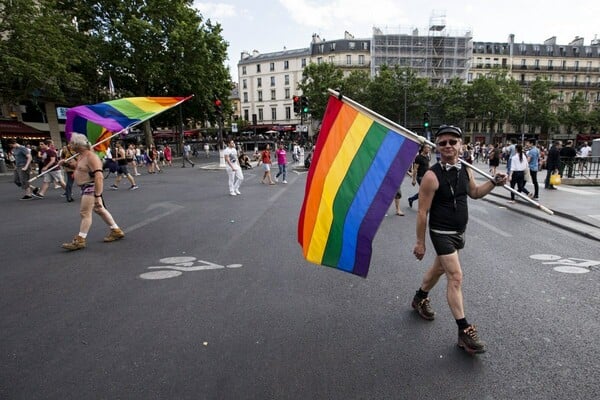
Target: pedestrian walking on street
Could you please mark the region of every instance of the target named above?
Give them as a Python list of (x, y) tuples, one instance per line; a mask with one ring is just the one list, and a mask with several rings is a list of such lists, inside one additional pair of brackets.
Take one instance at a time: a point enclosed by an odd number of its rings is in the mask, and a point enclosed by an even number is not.
[(496, 174), (494, 182), (487, 181), (480, 185), (476, 185), (472, 172), (458, 161), (462, 140), (462, 132), (458, 127), (442, 125), (435, 134), (436, 148), (440, 150), (441, 159), (427, 171), (422, 180), (419, 192), (419, 203), (416, 227), (416, 242), (413, 252), (417, 260), (422, 260), (426, 252), (425, 237), (427, 225), (436, 254), (433, 264), (424, 275), (421, 284), (412, 301), (412, 306), (423, 319), (432, 320), (436, 317), (432, 309), (429, 294), (442, 275), (446, 274), (447, 284), (447, 301), (458, 328), (458, 346), (472, 354), (484, 352), (486, 347), (479, 337), (476, 327), (468, 322), (465, 316), (462, 291), (462, 272), (458, 251), (465, 246), (465, 233), (468, 217), (467, 195), (474, 199), (481, 198), (493, 190), (495, 186), (506, 184), (506, 174)]
[(275, 181), (278, 182), (281, 175), (282, 177), (283, 183), (287, 185), (286, 174), (286, 169), (287, 161), (286, 150), (282, 141), (276, 151), (277, 160), (278, 164), (278, 173), (276, 174)]
[(191, 165), (192, 169), (195, 165), (190, 159), (190, 158), (192, 151), (191, 147), (189, 143), (185, 143), (183, 149), (183, 155), (182, 168), (185, 168), (185, 163), (186, 161)]
[(71, 251), (85, 248), (87, 235), (92, 224), (92, 211), (99, 215), (102, 219), (110, 228), (109, 234), (104, 238), (104, 242), (110, 242), (122, 239), (125, 235), (114, 220), (111, 214), (105, 207), (102, 195), (103, 191), (104, 178), (101, 159), (91, 149), (91, 145), (85, 135), (76, 133), (72, 133), (70, 143), (73, 150), (80, 154), (75, 168), (74, 177), (75, 182), (81, 189), (81, 199), (80, 212), (81, 220), (79, 232), (71, 242), (61, 244), (63, 248)]
[[(412, 186), (414, 186), (418, 183), (420, 185), (422, 178), (429, 168), (430, 160), (430, 154), (431, 148), (428, 144), (423, 144), (420, 149), (419, 153), (415, 158), (412, 169)], [(413, 208), (412, 207), (413, 203), (417, 200), (419, 195), (417, 190), (417, 193), (412, 196), (408, 198), (409, 207)]]
[(114, 183), (110, 186), (111, 190), (118, 190), (121, 181), (124, 176), (130, 183), (130, 187), (129, 190), (136, 190), (139, 188), (130, 172), (129, 173), (128, 167), (127, 154), (122, 142), (120, 141), (116, 143), (115, 158), (114, 158), (117, 163), (117, 176)]
[(560, 150), (562, 146), (562, 142), (558, 140), (553, 142), (553, 146), (549, 149), (546, 161), (547, 174), (545, 180), (545, 189), (553, 190), (557, 189), (552, 185), (550, 183), (550, 178), (553, 173), (557, 173), (559, 169), (560, 165)]
[[(530, 197), (530, 199), (534, 195), (528, 191), (525, 187), (525, 177), (526, 171), (529, 167), (529, 163), (526, 156), (523, 151), (522, 145), (518, 143), (515, 147), (515, 155), (511, 159), (511, 170), (509, 175), (510, 185), (513, 190), (516, 185), (518, 193), (524, 193)], [(515, 203), (515, 194), (511, 191), (511, 199), (508, 203)]]
[(65, 195), (67, 202), (73, 202), (74, 200), (72, 196), (72, 189), (74, 181), (73, 175), (77, 161), (76, 157), (72, 157), (77, 154), (71, 147), (68, 143), (62, 149), (60, 155), (61, 159), (59, 163), (63, 168), (66, 179)]
[(234, 140), (230, 140), (228, 147), (224, 151), (224, 158), (226, 165), (226, 169), (228, 176), (228, 182), (229, 192), (231, 196), (241, 195), (239, 189), (244, 178), (244, 176), (240, 165), (239, 164), (237, 152)]
[(534, 187), (534, 192), (533, 199), (538, 201), (539, 197), (539, 184), (537, 178), (537, 174), (539, 169), (540, 159), (540, 152), (536, 145), (536, 139), (529, 139), (529, 149), (527, 152), (531, 181)]
[(270, 146), (271, 145), (267, 144), (265, 150), (261, 154), (258, 162), (259, 166), (262, 162), (264, 173), (261, 183), (265, 183), (265, 181), (268, 177), (268, 183), (271, 185), (275, 185), (275, 182), (273, 182), (271, 174), (271, 166), (272, 162), (271, 159)]
[(29, 200), (33, 199), (33, 193), (39, 191), (38, 187), (34, 187), (29, 183), (32, 161), (32, 157), (31, 150), (28, 148), (19, 144), (15, 139), (9, 139), (8, 142), (15, 160), (14, 183), (24, 191), (24, 196), (19, 200)]

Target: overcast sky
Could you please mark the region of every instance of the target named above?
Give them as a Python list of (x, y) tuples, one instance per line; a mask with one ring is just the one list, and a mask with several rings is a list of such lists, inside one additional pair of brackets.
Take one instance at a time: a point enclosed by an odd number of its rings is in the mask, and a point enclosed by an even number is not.
[(600, 38), (600, 0), (573, 0), (562, 2), (519, 0), (490, 0), (486, 1), (458, 0), (445, 1), (437, 0), (406, 1), (398, 0), (240, 0), (195, 0), (194, 4), (204, 17), (222, 25), (224, 38), (229, 44), (229, 64), (233, 80), (237, 82), (237, 65), (242, 51), (257, 50), (262, 53), (309, 47), (313, 32), (328, 40), (343, 38), (345, 30), (359, 38), (371, 38), (373, 26), (396, 31), (402, 28), (403, 32), (417, 27), (423, 35), (431, 20), (444, 20), (449, 30), (460, 32), (471, 31), (475, 41), (505, 42), (511, 33), (515, 35), (515, 42), (540, 43), (555, 35), (559, 44), (567, 44), (577, 36), (584, 38), (587, 46), (594, 37)]

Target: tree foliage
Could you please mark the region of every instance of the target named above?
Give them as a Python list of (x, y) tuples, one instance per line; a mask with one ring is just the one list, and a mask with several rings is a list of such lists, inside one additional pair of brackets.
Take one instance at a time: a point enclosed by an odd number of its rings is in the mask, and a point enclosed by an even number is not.
[(56, 1), (46, 0), (35, 1), (27, 0), (12, 0), (3, 2), (0, 8), (0, 32), (3, 32), (3, 40), (0, 40), (0, 71), (0, 96), (6, 101), (16, 103), (28, 99), (48, 99), (61, 102), (77, 99), (88, 99), (90, 86), (83, 71), (85, 68), (84, 63), (90, 61), (86, 52), (85, 39), (80, 36), (71, 22), (70, 15), (63, 13), (57, 6)]
[[(182, 96), (194, 94), (193, 100), (184, 103), (184, 116), (191, 121), (215, 121), (213, 102), (215, 97), (221, 98), (226, 114), (231, 108), (228, 98), (231, 90), (229, 71), (224, 65), (227, 55), (227, 43), (223, 40), (221, 26), (203, 18), (200, 12), (194, 9), (192, 0), (49, 0), (10, 0), (0, 4), (0, 32), (4, 32), (4, 40), (0, 40), (0, 96), (6, 101), (15, 103), (34, 97), (47, 101), (62, 102), (73, 105), (99, 102), (109, 100), (108, 84), (110, 75), (116, 89), (117, 97), (142, 96)], [(167, 113), (160, 118), (165, 125), (178, 125), (178, 113)]]

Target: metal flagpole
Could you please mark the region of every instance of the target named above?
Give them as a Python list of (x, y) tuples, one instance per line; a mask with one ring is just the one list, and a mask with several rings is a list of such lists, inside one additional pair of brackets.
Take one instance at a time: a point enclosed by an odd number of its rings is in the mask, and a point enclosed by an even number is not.
[[(365, 113), (382, 121), (388, 128), (401, 131), (404, 134), (410, 139), (418, 142), (422, 145), (427, 144), (433, 147), (437, 146), (432, 142), (423, 137), (392, 121), (365, 107), (353, 100), (347, 97), (343, 96), (338, 92), (328, 88), (328, 92), (332, 95)], [(544, 206), (505, 184), (503, 188), (516, 195), (535, 206), (547, 214), (554, 215), (553, 211)], [(466, 166), (476, 172), (485, 177), (495, 184), (495, 180), (494, 177), (465, 161), (459, 158), (459, 161)]]

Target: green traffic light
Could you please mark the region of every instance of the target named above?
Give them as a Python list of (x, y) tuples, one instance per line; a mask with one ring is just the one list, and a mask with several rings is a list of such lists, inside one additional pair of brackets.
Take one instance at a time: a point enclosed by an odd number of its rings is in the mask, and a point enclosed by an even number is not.
[(308, 113), (309, 111), (308, 107), (304, 107), (303, 110), (304, 113)]

